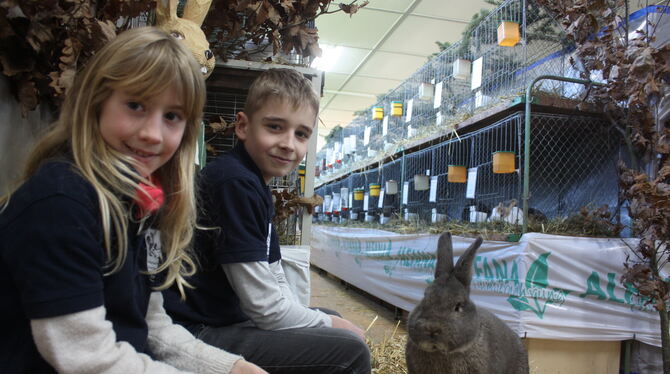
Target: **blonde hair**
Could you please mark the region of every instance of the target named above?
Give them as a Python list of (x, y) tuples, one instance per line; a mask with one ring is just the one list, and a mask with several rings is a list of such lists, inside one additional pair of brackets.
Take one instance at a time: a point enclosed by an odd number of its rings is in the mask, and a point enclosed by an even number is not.
[(315, 117), (319, 110), (319, 97), (314, 90), (310, 80), (294, 69), (279, 68), (277, 69), (268, 69), (256, 78), (249, 89), (245, 103), (244, 112), (250, 118), (269, 100), (273, 98), (288, 102), (295, 109), (304, 105), (313, 110)]
[[(195, 273), (195, 264), (188, 252), (196, 222), (196, 205), (194, 185), (196, 143), (205, 99), (205, 84), (198, 64), (185, 46), (165, 32), (153, 27), (142, 27), (123, 32), (94, 55), (83, 71), (78, 74), (65, 99), (58, 119), (38, 142), (28, 158), (22, 181), (29, 179), (47, 159), (64, 156), (73, 161), (75, 169), (95, 188), (98, 196), (109, 270), (106, 275), (119, 271), (126, 259), (128, 248), (128, 222), (132, 219), (129, 205), (123, 201), (134, 201), (139, 182), (151, 183), (133, 170), (132, 166), (137, 165), (137, 161), (114, 150), (106, 144), (100, 133), (99, 118), (103, 103), (117, 89), (145, 101), (173, 87), (179, 92), (186, 119), (186, 127), (180, 144), (174, 155), (153, 174), (160, 181), (165, 193), (165, 203), (157, 215), (157, 228), (160, 232), (163, 256), (161, 265), (152, 274), (168, 270), (164, 282), (156, 288), (161, 291), (176, 283), (183, 297), (185, 286), (190, 286), (184, 278)], [(1, 199), (6, 203), (10, 194)]]

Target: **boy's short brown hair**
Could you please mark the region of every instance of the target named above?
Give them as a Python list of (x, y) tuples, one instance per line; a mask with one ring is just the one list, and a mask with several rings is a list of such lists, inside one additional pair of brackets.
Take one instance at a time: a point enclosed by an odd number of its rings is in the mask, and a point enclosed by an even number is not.
[(285, 100), (295, 108), (304, 105), (314, 110), (315, 117), (319, 110), (319, 98), (317, 94), (313, 89), (311, 81), (296, 70), (284, 68), (275, 68), (267, 70), (257, 77), (252, 84), (249, 89), (245, 104), (244, 111), (247, 116), (251, 118), (270, 98), (276, 98), (281, 100)]

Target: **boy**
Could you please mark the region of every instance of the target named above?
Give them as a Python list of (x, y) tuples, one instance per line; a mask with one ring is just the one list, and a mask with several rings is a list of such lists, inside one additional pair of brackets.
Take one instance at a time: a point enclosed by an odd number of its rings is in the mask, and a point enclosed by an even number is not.
[(235, 353), (273, 373), (370, 373), (370, 356), (362, 330), (343, 318), (302, 306), (288, 288), (282, 268), (278, 237), (271, 223), (274, 213), (271, 193), (267, 185), (273, 177), (283, 177), (293, 170), (304, 157), (318, 111), (319, 100), (309, 81), (296, 71), (288, 69), (271, 69), (260, 75), (250, 87), (243, 112), (238, 113), (235, 132), (240, 142), (232, 151), (221, 156), (204, 168), (201, 173), (202, 210), (201, 224), (215, 229), (205, 231), (196, 242), (195, 249), (200, 265), (198, 273), (188, 281), (196, 288), (187, 291), (186, 300), (182, 302), (174, 289), (166, 291), (166, 308), (175, 321), (184, 325), (205, 342)]

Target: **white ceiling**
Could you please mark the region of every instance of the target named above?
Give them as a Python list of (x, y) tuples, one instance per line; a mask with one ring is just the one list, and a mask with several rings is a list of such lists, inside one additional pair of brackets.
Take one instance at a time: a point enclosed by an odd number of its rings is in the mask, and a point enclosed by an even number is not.
[(345, 126), (353, 120), (353, 113), (367, 108), (376, 102), (376, 96), (387, 92), (396, 87), (426, 62), (428, 57), (439, 50), (435, 42), (454, 42), (461, 39), (461, 33), (473, 15), (483, 8), (492, 8), (482, 0), (456, 1), (452, 0), (370, 0), (369, 4), (351, 17), (341, 12), (321, 16), (315, 21), (319, 32), (319, 43), (339, 47), (343, 50), (337, 63), (325, 76), (324, 95), (321, 102), (318, 149), (323, 145), (323, 138), (336, 125)]

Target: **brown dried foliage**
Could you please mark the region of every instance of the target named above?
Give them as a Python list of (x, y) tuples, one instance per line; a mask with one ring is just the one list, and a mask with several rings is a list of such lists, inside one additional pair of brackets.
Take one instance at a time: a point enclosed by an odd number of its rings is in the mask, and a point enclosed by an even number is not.
[[(58, 108), (65, 93), (72, 83), (76, 71), (80, 70), (94, 53), (119, 32), (131, 26), (128, 21), (142, 15), (153, 14), (156, 1), (148, 0), (0, 0), (0, 66), (2, 74), (9, 78), (11, 91), (19, 102), (24, 116), (42, 102), (49, 103)], [(306, 26), (307, 22), (321, 15), (342, 11), (352, 14), (368, 3), (356, 4), (358, 0), (330, 9), (332, 0), (214, 0), (203, 28), (212, 45), (212, 51), (221, 59), (246, 57), (245, 45), (249, 40), (260, 46), (272, 45), (274, 53), (295, 51), (302, 56), (320, 56), (317, 30)]]
[(308, 22), (322, 15), (342, 11), (351, 15), (366, 5), (367, 1), (357, 4), (358, 0), (331, 8), (332, 0), (213, 0), (209, 15), (205, 20), (203, 28), (213, 42), (212, 49), (216, 55), (224, 59), (230, 58), (245, 59), (253, 52), (246, 48), (246, 43), (250, 41), (257, 46), (257, 51), (262, 51), (271, 46), (273, 54), (277, 54), (281, 52), (288, 53), (295, 49), (298, 54), (306, 57), (322, 55), (318, 43), (318, 29), (308, 26)]
[[(586, 0), (537, 0), (554, 13), (564, 28), (567, 35), (576, 45), (576, 59), (571, 62), (580, 69), (583, 78), (588, 79), (592, 72), (600, 71), (607, 84), (604, 88), (593, 87), (592, 94), (602, 106), (606, 117), (627, 139), (632, 158), (631, 165), (619, 164), (620, 194), (629, 204), (629, 214), (633, 223), (633, 233), (641, 239), (634, 251), (635, 256), (628, 259), (625, 265), (627, 270), (622, 281), (630, 282), (661, 311), (666, 311), (669, 294), (668, 282), (659, 273), (668, 254), (667, 245), (670, 241), (670, 131), (668, 123), (657, 124), (653, 114), (661, 98), (669, 92), (670, 78), (670, 45), (653, 48), (654, 35), (648, 35), (646, 30), (637, 31), (630, 39), (623, 19), (614, 10), (626, 5), (624, 1)], [(650, 165), (647, 169), (652, 171), (652, 176), (642, 172), (642, 165)], [(652, 24), (648, 30), (650, 34), (654, 29)]]
[(281, 190), (273, 190), (272, 192), (273, 196), (275, 211), (274, 223), (277, 224), (296, 213), (301, 207), (306, 209), (310, 215), (312, 214), (315, 206), (321, 205), (323, 202), (323, 198), (315, 193), (312, 197), (300, 197), (297, 191)]

